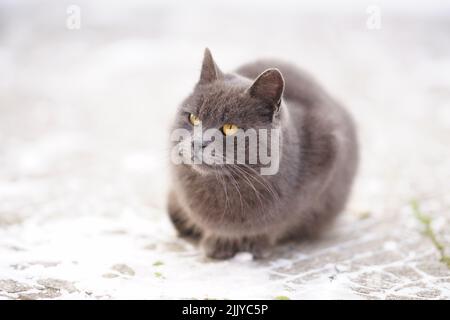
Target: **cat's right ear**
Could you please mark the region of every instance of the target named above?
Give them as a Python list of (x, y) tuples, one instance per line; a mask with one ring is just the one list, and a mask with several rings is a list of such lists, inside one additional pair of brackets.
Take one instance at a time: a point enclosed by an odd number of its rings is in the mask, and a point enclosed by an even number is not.
[(272, 68), (267, 70), (260, 74), (248, 90), (251, 96), (265, 100), (269, 102), (278, 108), (280, 105), (285, 85), (283, 77), (281, 73), (278, 69)]
[(209, 49), (207, 47), (204, 52), (204, 56), (203, 60), (201, 73), (199, 83), (202, 84), (207, 84), (222, 78), (223, 76), (222, 72), (220, 70), (214, 61), (211, 53)]

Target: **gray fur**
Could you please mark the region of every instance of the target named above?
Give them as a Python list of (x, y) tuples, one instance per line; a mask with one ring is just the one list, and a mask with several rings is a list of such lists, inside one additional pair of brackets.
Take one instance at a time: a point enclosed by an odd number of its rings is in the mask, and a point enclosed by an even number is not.
[[(178, 109), (173, 128), (192, 128), (186, 115), (193, 112), (202, 120), (203, 126), (219, 128), (225, 123), (233, 123), (242, 128), (280, 128), (282, 132), (282, 144), (279, 173), (271, 176), (260, 176), (256, 170), (258, 164), (244, 168), (229, 168), (225, 165), (212, 168), (201, 165), (171, 165), (172, 183), (168, 203), (168, 212), (180, 236), (200, 242), (209, 257), (221, 259), (229, 258), (240, 251), (251, 251), (255, 258), (261, 257), (273, 245), (283, 240), (315, 235), (344, 208), (351, 189), (358, 163), (358, 148), (354, 124), (350, 115), (319, 86), (311, 77), (291, 65), (277, 61), (263, 60), (242, 66), (234, 73), (224, 74), (217, 66), (206, 48), (200, 80)], [(254, 80), (261, 76), (266, 79), (261, 84)], [(282, 95), (281, 101), (275, 101)]]

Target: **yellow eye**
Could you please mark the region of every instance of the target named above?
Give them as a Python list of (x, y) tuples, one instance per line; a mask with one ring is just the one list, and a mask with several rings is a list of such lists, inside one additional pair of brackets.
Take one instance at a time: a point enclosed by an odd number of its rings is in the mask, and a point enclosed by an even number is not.
[(234, 134), (238, 131), (238, 127), (236, 125), (232, 124), (224, 124), (222, 128), (224, 135), (229, 136)]
[(201, 121), (198, 117), (193, 114), (190, 114), (189, 116), (189, 120), (192, 125), (196, 126), (200, 124), (201, 122)]

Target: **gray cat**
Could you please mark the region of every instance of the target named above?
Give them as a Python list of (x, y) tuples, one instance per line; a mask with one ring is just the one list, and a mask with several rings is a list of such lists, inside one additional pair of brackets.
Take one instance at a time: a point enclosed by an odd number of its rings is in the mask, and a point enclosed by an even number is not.
[[(291, 65), (275, 61), (264, 60), (242, 66), (234, 73), (225, 74), (216, 65), (209, 50), (206, 48), (200, 78), (193, 91), (179, 107), (172, 130), (182, 128), (193, 134), (195, 126), (201, 123), (203, 129), (216, 128), (222, 132), (224, 140), (232, 138), (237, 129), (260, 128), (280, 130), (280, 149), (277, 158), (279, 162), (278, 172), (271, 175), (262, 175), (258, 169), (262, 167), (262, 163), (220, 163), (216, 164), (194, 163), (171, 164), (172, 179), (168, 202), (168, 213), (180, 236), (201, 243), (208, 257), (226, 260), (241, 251), (251, 252), (255, 258), (264, 257), (270, 247), (282, 241), (317, 235), (337, 214), (343, 210), (350, 192), (358, 164), (358, 147), (354, 124), (350, 115), (319, 86), (311, 77)], [(188, 142), (191, 159), (201, 154), (206, 147), (217, 142), (217, 138), (201, 142), (201, 147), (196, 149), (193, 136)], [(171, 141), (182, 157), (184, 150), (177, 141)], [(220, 156), (227, 157), (227, 149)]]

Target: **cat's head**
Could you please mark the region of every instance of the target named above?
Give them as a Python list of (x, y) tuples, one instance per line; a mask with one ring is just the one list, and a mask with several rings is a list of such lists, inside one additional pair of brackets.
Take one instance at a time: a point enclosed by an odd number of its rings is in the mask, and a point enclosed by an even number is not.
[[(263, 72), (255, 79), (248, 79), (235, 74), (226, 74), (222, 72), (214, 61), (209, 49), (205, 49), (200, 78), (193, 91), (184, 101), (178, 109), (173, 129), (179, 132), (172, 135), (175, 149), (173, 155), (181, 157), (185, 165), (189, 165), (199, 173), (204, 174), (219, 172), (225, 173), (231, 170), (240, 170), (236, 166), (249, 168), (253, 170), (268, 166), (267, 161), (279, 161), (280, 115), (284, 85), (284, 80), (279, 70), (275, 69), (269, 69)], [(181, 139), (180, 132), (184, 132)]]

